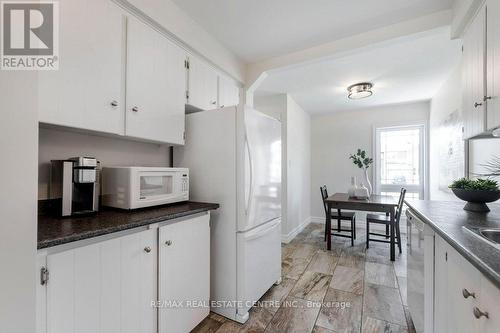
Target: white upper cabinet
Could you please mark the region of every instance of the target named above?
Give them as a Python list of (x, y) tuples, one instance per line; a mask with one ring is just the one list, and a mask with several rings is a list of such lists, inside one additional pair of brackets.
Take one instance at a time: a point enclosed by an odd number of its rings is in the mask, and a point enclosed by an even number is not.
[(209, 66), (209, 65), (194, 57), (189, 57), (188, 62), (188, 74), (187, 97), (186, 104), (202, 110), (216, 109), (218, 106), (217, 98), (218, 92), (218, 76), (216, 71)]
[(485, 94), (485, 63), (486, 41), (486, 8), (482, 7), (468, 28), (464, 36), (463, 41), (464, 52), (463, 57), (463, 109), (465, 128), (464, 138), (467, 139), (482, 133), (486, 130), (486, 104), (484, 100)]
[(65, 0), (59, 2), (60, 10), (60, 29), (59, 43), (60, 47), (59, 64), (59, 71), (39, 71), (39, 118), (40, 122), (117, 134), (124, 134), (123, 91), (123, 33), (124, 17), (119, 9), (111, 1), (101, 0)]
[(184, 51), (161, 34), (145, 24), (134, 18), (130, 17), (127, 21), (127, 82), (126, 129), (125, 133), (127, 136), (175, 144), (184, 144), (185, 105), (184, 96), (185, 82), (186, 78), (184, 65), (185, 55)]
[(240, 90), (238, 85), (234, 81), (224, 77), (219, 76), (218, 85), (218, 103), (220, 108), (231, 106), (235, 106), (239, 104), (239, 94)]
[(486, 60), (487, 86), (486, 100), (487, 114), (487, 128), (488, 130), (496, 128), (500, 126), (500, 1), (496, 0), (491, 0), (487, 2), (487, 56)]

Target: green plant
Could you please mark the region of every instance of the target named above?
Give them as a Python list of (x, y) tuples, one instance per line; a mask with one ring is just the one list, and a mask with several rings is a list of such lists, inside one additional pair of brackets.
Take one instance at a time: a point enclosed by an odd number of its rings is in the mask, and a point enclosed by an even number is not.
[(350, 154), (349, 159), (353, 160), (353, 163), (361, 169), (368, 169), (373, 162), (373, 158), (368, 157), (365, 150), (358, 149), (356, 153), (357, 154)]
[(481, 179), (481, 178), (474, 180), (462, 178), (453, 182), (449, 187), (451, 188), (471, 190), (475, 190), (496, 191), (500, 191), (498, 186), (498, 182), (490, 179)]

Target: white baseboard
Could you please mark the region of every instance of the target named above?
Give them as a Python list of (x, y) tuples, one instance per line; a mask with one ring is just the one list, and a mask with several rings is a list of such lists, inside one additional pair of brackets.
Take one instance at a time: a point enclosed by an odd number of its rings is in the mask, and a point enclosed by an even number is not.
[(295, 238), (305, 227), (311, 223), (311, 217), (310, 217), (305, 220), (302, 223), (287, 234), (282, 234), (281, 237), (281, 242), (287, 244)]

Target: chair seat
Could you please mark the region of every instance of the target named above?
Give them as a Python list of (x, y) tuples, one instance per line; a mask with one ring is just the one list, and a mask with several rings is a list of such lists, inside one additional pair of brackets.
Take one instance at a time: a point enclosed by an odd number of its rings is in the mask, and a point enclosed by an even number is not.
[(389, 224), (390, 222), (390, 216), (387, 216), (383, 214), (367, 214), (366, 216), (366, 220), (369, 222), (374, 223)]
[(334, 219), (348, 220), (350, 220), (354, 218), (355, 216), (355, 212), (341, 212), (340, 217), (337, 211), (333, 211), (333, 209), (331, 213), (331, 218)]

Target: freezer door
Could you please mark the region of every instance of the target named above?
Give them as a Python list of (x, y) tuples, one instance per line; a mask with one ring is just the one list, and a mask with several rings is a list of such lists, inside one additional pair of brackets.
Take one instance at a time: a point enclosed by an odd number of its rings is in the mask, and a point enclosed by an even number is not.
[(245, 145), (244, 149), (245, 153), (245, 225), (240, 225), (239, 231), (249, 230), (281, 216), (281, 162), (282, 158), (281, 123), (277, 120), (255, 110), (246, 108), (244, 112), (245, 124)]

